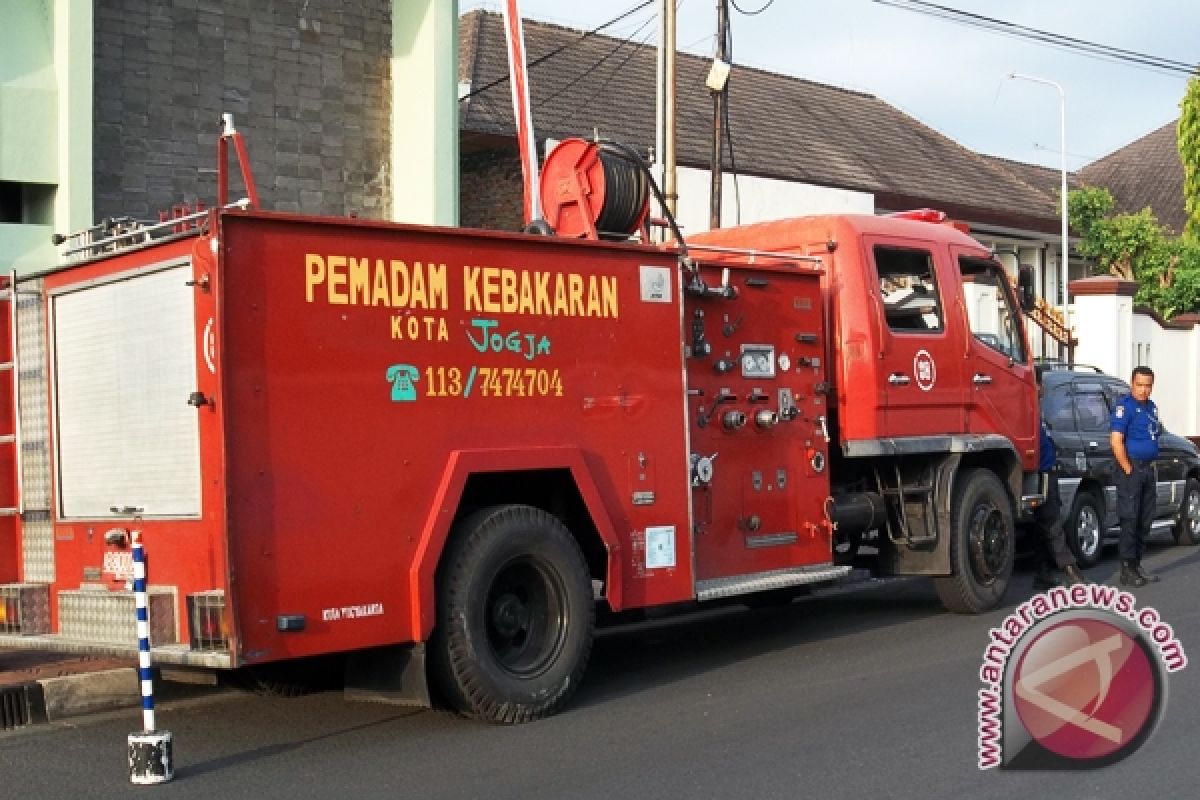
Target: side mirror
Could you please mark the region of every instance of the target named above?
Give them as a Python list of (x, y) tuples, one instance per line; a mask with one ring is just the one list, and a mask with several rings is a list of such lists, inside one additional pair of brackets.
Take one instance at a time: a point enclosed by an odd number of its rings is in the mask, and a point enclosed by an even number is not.
[(1021, 265), (1018, 271), (1018, 297), (1022, 310), (1027, 313), (1033, 310), (1036, 306), (1036, 297), (1034, 283), (1034, 275), (1032, 267)]

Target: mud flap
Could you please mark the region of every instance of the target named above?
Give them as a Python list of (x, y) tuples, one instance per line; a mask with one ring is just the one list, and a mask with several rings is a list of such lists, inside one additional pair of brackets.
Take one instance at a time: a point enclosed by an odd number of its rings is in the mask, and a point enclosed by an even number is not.
[(389, 646), (360, 651), (351, 654), (347, 657), (344, 696), (349, 700), (384, 703), (407, 706), (432, 707), (426, 672), (426, 647), (424, 643)]
[(881, 547), (879, 558), (879, 570), (880, 574), (907, 575), (943, 576), (951, 574), (950, 555), (950, 510), (953, 485), (962, 457), (957, 453), (946, 456), (937, 466), (934, 495), (934, 504), (938, 536), (936, 542), (927, 547), (910, 548), (901, 543), (892, 543), (886, 536), (880, 537)]

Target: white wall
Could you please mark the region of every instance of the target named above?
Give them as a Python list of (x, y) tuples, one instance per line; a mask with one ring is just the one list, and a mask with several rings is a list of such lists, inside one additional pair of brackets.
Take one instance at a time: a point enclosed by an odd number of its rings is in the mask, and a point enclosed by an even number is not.
[[(732, 176), (725, 174), (722, 183), (722, 227), (807, 215), (834, 213), (874, 214), (873, 194), (751, 176), (738, 176), (737, 181), (740, 192), (740, 221), (738, 213), (738, 201)], [(679, 166), (677, 170), (678, 200), (676, 218), (684, 235), (709, 230), (709, 201), (711, 180), (709, 171)]]
[(1133, 298), (1127, 296), (1087, 295), (1075, 297), (1073, 319), (1078, 331), (1079, 345), (1076, 351), (1076, 363), (1093, 365), (1128, 382), (1134, 366), (1147, 365), (1155, 372), (1154, 399), (1165, 427), (1175, 433), (1187, 436), (1200, 436), (1200, 325), (1185, 329), (1163, 328), (1153, 316), (1133, 312)]
[(1142, 365), (1149, 366), (1155, 373), (1154, 399), (1160, 410), (1160, 416), (1166, 429), (1184, 435), (1200, 435), (1200, 399), (1197, 394), (1197, 373), (1200, 368), (1200, 326), (1185, 330), (1165, 329), (1151, 316), (1138, 313), (1132, 315), (1131, 349), (1128, 353), (1130, 368), (1120, 376), (1127, 380), (1133, 366)]

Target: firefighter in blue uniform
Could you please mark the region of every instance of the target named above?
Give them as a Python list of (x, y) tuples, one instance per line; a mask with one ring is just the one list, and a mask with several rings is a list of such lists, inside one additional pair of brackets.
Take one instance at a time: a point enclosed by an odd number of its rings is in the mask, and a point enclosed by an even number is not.
[(1160, 580), (1158, 576), (1145, 571), (1141, 564), (1146, 539), (1155, 513), (1157, 486), (1155, 463), (1159, 448), (1158, 441), (1161, 431), (1157, 407), (1150, 397), (1154, 381), (1154, 373), (1149, 367), (1139, 366), (1134, 369), (1131, 378), (1131, 393), (1121, 398), (1111, 414), (1111, 444), (1116, 461), (1115, 480), (1117, 491), (1117, 507), (1120, 524), (1119, 554), (1122, 562), (1119, 581), (1122, 585), (1138, 587)]
[[(1033, 589), (1048, 589), (1060, 585), (1054, 573), (1054, 566), (1063, 571), (1067, 585), (1084, 584), (1086, 579), (1078, 568), (1075, 557), (1066, 545), (1063, 527), (1061, 502), (1058, 483), (1058, 473), (1056, 447), (1048, 432), (1043, 417), (1040, 427), (1039, 450), (1039, 465), (1040, 489), (1045, 501), (1034, 511), (1034, 522), (1039, 536), (1034, 548), (1035, 574), (1033, 580)], [(1040, 394), (1042, 389), (1040, 372), (1038, 378)]]

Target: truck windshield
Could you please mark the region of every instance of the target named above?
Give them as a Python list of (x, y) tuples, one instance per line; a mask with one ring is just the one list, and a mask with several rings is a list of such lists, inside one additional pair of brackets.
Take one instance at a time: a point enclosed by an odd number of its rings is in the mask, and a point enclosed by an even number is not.
[(1007, 280), (1000, 266), (984, 259), (960, 257), (960, 266), (969, 321), (973, 335), (976, 340), (1016, 362), (1025, 362), (1024, 342), (1017, 312), (1012, 304), (1011, 295), (1002, 283)]

